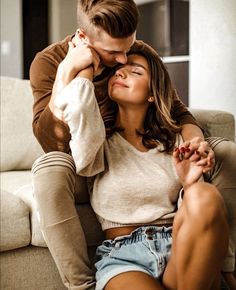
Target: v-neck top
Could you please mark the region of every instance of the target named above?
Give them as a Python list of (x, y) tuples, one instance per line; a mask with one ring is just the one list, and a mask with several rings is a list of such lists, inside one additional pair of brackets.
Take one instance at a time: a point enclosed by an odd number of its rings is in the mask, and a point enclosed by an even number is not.
[[(106, 138), (104, 124), (95, 98), (93, 85), (89, 80), (82, 78), (77, 78), (71, 82), (56, 101), (59, 108), (63, 110), (65, 119), (68, 123), (72, 137), (70, 143), (73, 158), (76, 166), (77, 174), (89, 177), (89, 187), (91, 204), (104, 230), (114, 227), (129, 225), (155, 224), (164, 223), (174, 217), (176, 210), (178, 197), (181, 184), (174, 167), (172, 155), (160, 151), (162, 145), (144, 152), (140, 151), (131, 144), (116, 131), (111, 137)], [(183, 140), (178, 136), (176, 145), (179, 145)]]

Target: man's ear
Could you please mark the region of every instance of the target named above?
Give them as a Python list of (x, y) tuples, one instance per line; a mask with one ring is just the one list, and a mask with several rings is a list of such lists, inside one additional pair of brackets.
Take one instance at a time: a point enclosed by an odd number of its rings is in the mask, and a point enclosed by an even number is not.
[(88, 38), (84, 31), (82, 29), (78, 29), (77, 28), (76, 33), (80, 40), (81, 40), (86, 43), (88, 43)]
[(148, 101), (148, 102), (152, 103), (150, 102), (154, 102), (154, 96), (149, 96)]

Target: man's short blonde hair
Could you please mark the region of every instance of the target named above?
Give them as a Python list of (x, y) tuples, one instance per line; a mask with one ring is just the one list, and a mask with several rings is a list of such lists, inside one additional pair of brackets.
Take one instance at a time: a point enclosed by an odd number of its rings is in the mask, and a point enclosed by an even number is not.
[(77, 9), (77, 18), (78, 28), (83, 29), (84, 32), (91, 36), (94, 32), (94, 27), (99, 28), (103, 30), (109, 35), (114, 38), (125, 38), (130, 36), (136, 31), (137, 27), (139, 14), (137, 6), (133, 0), (78, 0)]

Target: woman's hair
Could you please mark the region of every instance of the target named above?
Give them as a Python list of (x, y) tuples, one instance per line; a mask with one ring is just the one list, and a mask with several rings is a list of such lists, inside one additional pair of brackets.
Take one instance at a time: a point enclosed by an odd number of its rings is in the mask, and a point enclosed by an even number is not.
[(137, 6), (133, 0), (78, 0), (77, 9), (77, 17), (78, 27), (84, 30), (84, 32), (91, 36), (96, 33), (94, 27), (101, 28), (113, 38), (123, 38), (131, 36), (135, 32), (137, 28), (139, 14)]
[[(136, 41), (128, 53), (128, 55), (135, 54), (142, 55), (147, 61), (150, 72), (150, 91), (152, 96), (154, 96), (154, 102), (150, 102), (146, 115), (144, 123), (144, 132), (138, 132), (142, 137), (142, 141), (145, 147), (150, 148), (156, 147), (159, 141), (163, 146), (163, 151), (169, 152), (173, 151), (176, 139), (176, 134), (182, 130), (171, 117), (171, 111), (174, 99), (178, 98), (176, 91), (173, 87), (168, 73), (161, 59), (157, 53), (153, 48), (141, 41)], [(107, 136), (111, 136), (115, 131), (123, 130), (120, 128), (116, 128), (115, 125), (118, 108), (117, 104), (108, 97), (108, 94), (106, 90), (106, 96), (101, 102), (101, 97), (99, 103), (101, 112), (105, 125), (107, 133)]]

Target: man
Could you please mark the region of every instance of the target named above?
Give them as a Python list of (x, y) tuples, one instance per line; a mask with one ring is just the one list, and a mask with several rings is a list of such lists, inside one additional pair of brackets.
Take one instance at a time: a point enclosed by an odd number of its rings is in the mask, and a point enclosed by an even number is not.
[[(45, 240), (57, 266), (63, 281), (67, 288), (75, 290), (94, 289), (95, 285), (94, 277), (87, 254), (86, 242), (74, 204), (77, 197), (75, 193), (79, 190), (81, 180), (75, 173), (75, 167), (70, 154), (69, 142), (71, 137), (68, 127), (64, 121), (62, 112), (54, 104), (55, 100), (62, 90), (65, 90), (78, 73), (88, 66), (93, 66), (95, 75), (94, 84), (97, 89), (97, 96), (99, 100), (99, 84), (106, 78), (112, 67), (119, 63), (126, 64), (126, 54), (136, 39), (136, 31), (138, 20), (138, 9), (133, 0), (118, 0), (114, 1), (108, 0), (79, 0), (77, 10), (78, 28), (74, 35), (67, 37), (62, 41), (52, 45), (37, 54), (31, 66), (30, 79), (34, 97), (33, 120), (33, 131), (46, 154), (33, 165), (33, 181), (40, 218), (41, 227)], [(172, 110), (174, 119), (183, 125), (182, 134), (185, 140), (190, 140), (194, 151), (197, 147), (200, 152), (208, 151), (208, 166), (213, 167), (213, 154), (204, 139), (202, 132), (197, 125), (195, 120), (180, 100), (176, 99), (175, 105)], [(69, 48), (72, 53), (67, 54)]]

